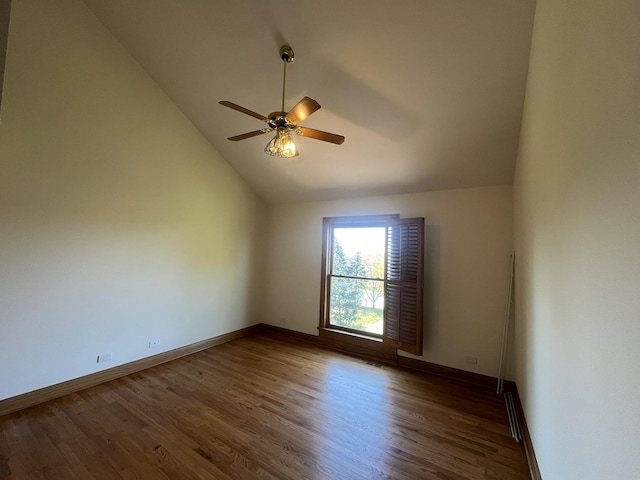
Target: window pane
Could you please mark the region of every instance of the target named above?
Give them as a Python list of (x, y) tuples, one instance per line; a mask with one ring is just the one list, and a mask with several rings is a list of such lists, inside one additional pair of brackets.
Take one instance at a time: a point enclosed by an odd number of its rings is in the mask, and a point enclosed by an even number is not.
[(329, 317), (330, 325), (342, 327), (378, 334), (383, 334), (384, 282), (380, 280), (360, 280), (345, 278), (339, 278), (331, 277)]
[(384, 278), (384, 259), (386, 228), (382, 227), (338, 227), (333, 229), (332, 275), (363, 277), (376, 278), (380, 279)]

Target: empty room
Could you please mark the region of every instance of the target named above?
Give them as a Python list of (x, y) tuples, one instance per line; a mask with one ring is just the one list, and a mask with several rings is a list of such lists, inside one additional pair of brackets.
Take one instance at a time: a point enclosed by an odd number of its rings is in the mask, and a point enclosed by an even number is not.
[(640, 479), (640, 292), (640, 3), (636, 0), (401, 0), (394, 2), (255, 0), (0, 0), (0, 479), (238, 479), (631, 480)]

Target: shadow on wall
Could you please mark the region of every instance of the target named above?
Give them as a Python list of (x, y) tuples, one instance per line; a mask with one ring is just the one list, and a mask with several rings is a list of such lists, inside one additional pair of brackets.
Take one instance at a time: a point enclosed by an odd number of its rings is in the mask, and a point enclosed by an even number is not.
[(439, 355), (439, 346), (438, 342), (439, 334), (439, 324), (440, 274), (440, 227), (436, 225), (425, 225), (425, 247), (424, 270), (424, 330), (423, 334), (424, 342), (424, 352), (431, 358), (437, 358)]

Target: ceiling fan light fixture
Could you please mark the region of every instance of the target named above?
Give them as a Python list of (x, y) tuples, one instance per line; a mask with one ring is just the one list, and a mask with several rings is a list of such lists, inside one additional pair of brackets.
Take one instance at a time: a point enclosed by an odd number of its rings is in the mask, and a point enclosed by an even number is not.
[(278, 128), (275, 137), (269, 141), (264, 150), (264, 152), (272, 156), (284, 158), (292, 158), (298, 156), (299, 152), (291, 131), (284, 129)]

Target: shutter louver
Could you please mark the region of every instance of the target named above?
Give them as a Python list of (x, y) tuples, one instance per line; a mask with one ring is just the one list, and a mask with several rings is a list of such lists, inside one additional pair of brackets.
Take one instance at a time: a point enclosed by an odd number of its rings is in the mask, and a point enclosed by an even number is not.
[(424, 218), (400, 219), (387, 229), (387, 250), (385, 288), (384, 341), (398, 349), (417, 355), (422, 355), (423, 292)]
[(384, 310), (385, 325), (384, 334), (386, 338), (395, 342), (398, 342), (400, 338), (399, 326), (400, 310), (400, 304), (401, 292), (399, 287), (395, 284), (387, 283), (385, 290), (385, 312)]

